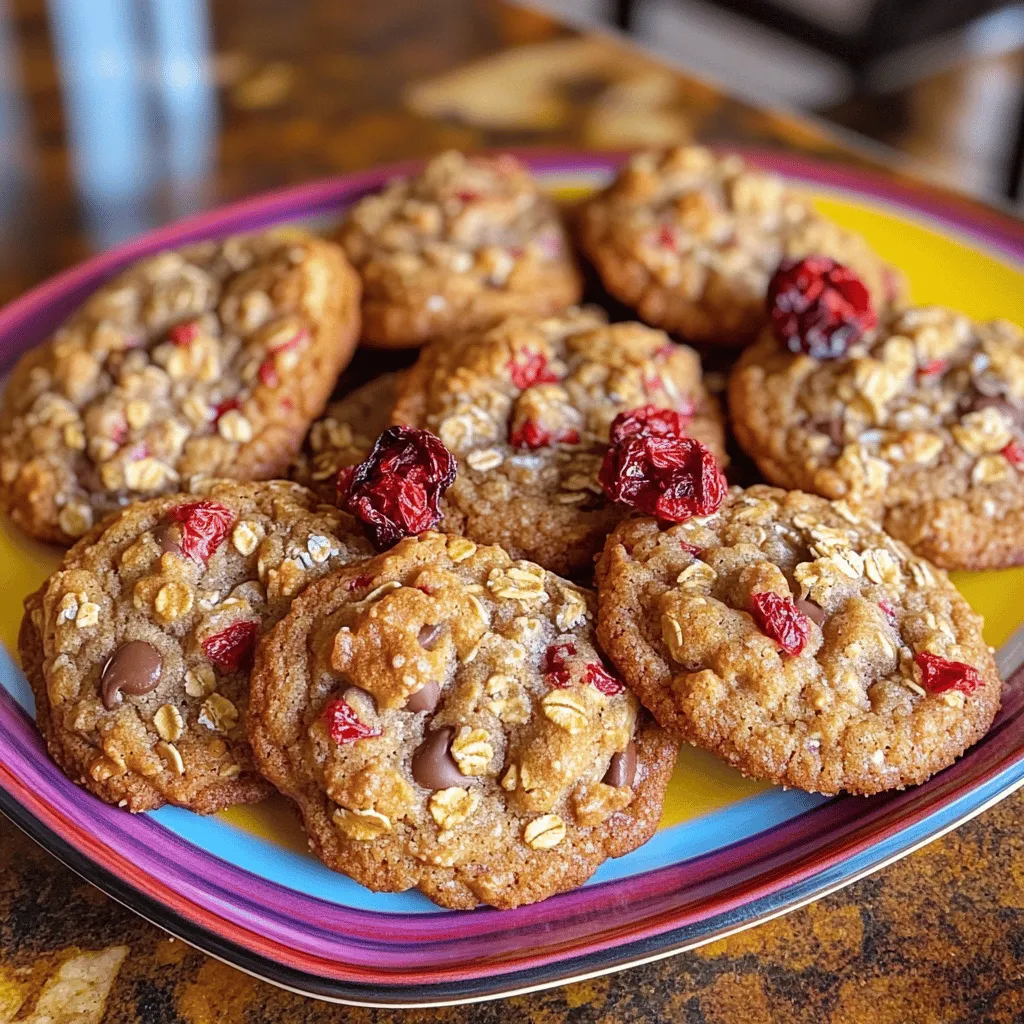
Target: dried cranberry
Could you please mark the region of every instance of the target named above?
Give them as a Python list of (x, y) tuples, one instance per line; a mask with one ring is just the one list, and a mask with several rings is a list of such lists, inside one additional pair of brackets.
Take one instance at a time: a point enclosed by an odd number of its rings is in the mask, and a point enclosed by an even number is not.
[(918, 369), (918, 375), (921, 377), (930, 377), (938, 375), (945, 371), (948, 365), (945, 360), (936, 358), (930, 360)]
[(258, 372), (258, 377), (261, 383), (270, 387), (276, 387), (279, 382), (279, 378), (273, 356), (268, 356), (260, 365)]
[(637, 436), (680, 437), (686, 436), (688, 424), (693, 414), (692, 405), (684, 409), (674, 410), (651, 405), (647, 405), (620, 413), (614, 419), (610, 428), (610, 444), (615, 445), (629, 438)]
[(180, 347), (187, 347), (198, 337), (200, 329), (198, 323), (191, 321), (176, 324), (168, 332), (168, 337), (171, 343)]
[(373, 577), (371, 576), (358, 576), (349, 581), (347, 585), (347, 588), (350, 592), (362, 589), (372, 583)]
[(531, 350), (524, 350), (512, 358), (507, 365), (513, 383), (519, 390), (525, 390), (537, 385), (556, 382), (560, 379), (558, 375), (548, 368), (547, 358), (541, 353)]
[(478, 192), (467, 190), (458, 190), (455, 194), (457, 199), (466, 205), (480, 199), (480, 195)]
[(226, 536), (234, 521), (234, 514), (224, 506), (212, 501), (200, 501), (172, 507), (168, 512), (168, 517), (181, 525), (180, 551), (186, 556), (201, 564), (205, 565)]
[(456, 473), (456, 461), (442, 442), (429, 431), (402, 426), (393, 426), (384, 431), (377, 440), (369, 456), (353, 470), (342, 493), (339, 473), (339, 495), (344, 508), (363, 522), (374, 545), (381, 550), (391, 546), (404, 537), (420, 533), (435, 526), (441, 518), (439, 506), (441, 497), (454, 480)]
[(812, 255), (800, 260), (784, 259), (772, 279), (767, 292), (767, 309), (775, 336), (794, 353), (804, 352), (818, 359), (838, 358), (867, 331), (875, 327), (877, 320), (867, 288), (852, 270), (825, 256)]
[(222, 416), (230, 411), (236, 410), (240, 408), (240, 402), (238, 398), (232, 397), (221, 402), (214, 407), (214, 413), (213, 422), (217, 423)]
[(624, 684), (605, 670), (602, 665), (595, 663), (587, 663), (585, 671), (585, 679), (587, 683), (592, 685), (602, 693), (608, 696), (613, 696), (624, 691)]
[(885, 616), (888, 623), (894, 630), (898, 628), (898, 619), (895, 611), (889, 602), (883, 599), (878, 601), (878, 605)]
[(276, 387), (280, 381), (276, 366), (276, 358), (278, 354), (294, 349), (309, 337), (308, 329), (300, 328), (288, 339), (270, 349), (268, 354), (261, 364), (258, 370), (258, 376), (261, 383), (271, 387)]
[(714, 455), (694, 438), (634, 435), (610, 447), (605, 454), (599, 476), (604, 492), (611, 500), (628, 505), (663, 520), (680, 522), (699, 515), (709, 515), (720, 506), (727, 493), (727, 484)]
[(914, 659), (921, 670), (923, 687), (928, 693), (937, 694), (953, 689), (967, 695), (983, 685), (984, 681), (980, 673), (974, 667), (967, 664), (948, 660), (928, 652), (919, 652)]
[(751, 594), (754, 618), (762, 632), (776, 642), (785, 653), (794, 656), (799, 654), (806, 644), (809, 634), (809, 625), (807, 617), (799, 611), (792, 600), (769, 591)]
[(235, 671), (250, 661), (259, 629), (259, 622), (252, 620), (240, 620), (231, 624), (221, 631), (202, 640), (202, 647), (210, 661), (225, 671)]
[(678, 249), (678, 236), (676, 231), (669, 225), (662, 225), (658, 232), (658, 243), (662, 248), (671, 249)]
[(679, 543), (681, 549), (694, 556), (699, 555), (702, 549), (698, 546), (684, 540), (680, 538)]
[(1000, 451), (1008, 461), (1018, 469), (1024, 466), (1024, 448), (1017, 440), (1012, 440)]
[(351, 706), (343, 699), (339, 698), (329, 702), (322, 713), (331, 739), (339, 745), (357, 741), (361, 739), (381, 736), (380, 729), (367, 725), (360, 720)]
[(111, 438), (116, 445), (121, 446), (127, 438), (129, 432), (129, 428), (126, 420), (121, 419), (114, 423), (111, 428)]
[(534, 450), (551, 445), (555, 443), (578, 444), (580, 439), (578, 431), (571, 429), (564, 430), (556, 434), (552, 434), (533, 421), (527, 420), (518, 428), (510, 434), (509, 442), (512, 447), (519, 448), (526, 448)]
[(546, 651), (542, 661), (541, 670), (549, 685), (561, 688), (569, 685), (571, 673), (569, 667), (566, 663), (566, 659), (576, 657), (577, 649), (573, 643), (562, 643), (549, 646)]

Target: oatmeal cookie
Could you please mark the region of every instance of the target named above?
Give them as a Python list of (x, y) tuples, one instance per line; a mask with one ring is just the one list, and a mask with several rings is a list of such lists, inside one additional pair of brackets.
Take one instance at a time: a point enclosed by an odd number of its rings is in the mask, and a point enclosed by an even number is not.
[(562, 574), (589, 567), (608, 533), (627, 511), (607, 500), (597, 479), (613, 419), (622, 412), (650, 405), (681, 411), (688, 420), (687, 429), (724, 460), (723, 422), (718, 404), (703, 388), (699, 358), (690, 348), (672, 343), (664, 333), (636, 323), (605, 324), (602, 311), (584, 308), (545, 319), (512, 318), (486, 332), (433, 344), (403, 377), (394, 413), (395, 421), (431, 430), (458, 459), (458, 476), (446, 494), (444, 528), (482, 542), (499, 544), (516, 557), (526, 557)]
[(645, 842), (655, 831), (677, 748), (603, 664), (592, 637), (593, 595), (529, 562), (514, 561), (498, 547), (480, 547), (466, 538), (429, 532), (367, 562), (337, 571), (307, 589), (259, 646), (253, 676), (248, 728), (258, 766), (268, 779), (299, 805), (313, 850), (327, 865), (378, 891), (402, 891), (415, 886), (442, 906), (468, 909), (481, 902), (508, 909), (582, 884), (607, 857), (621, 856)]
[(301, 452), (294, 462), (289, 474), (292, 479), (314, 490), (326, 500), (333, 502), (337, 499), (336, 480), (340, 469), (355, 465), (367, 457), (380, 433), (389, 425), (397, 394), (400, 373), (385, 373), (329, 404), (323, 416), (312, 425)]
[(902, 290), (901, 278), (877, 257), (862, 238), (820, 215), (809, 201), (791, 191), (777, 175), (749, 169), (737, 155), (717, 155), (701, 147), (679, 147), (663, 153), (645, 152), (633, 157), (609, 188), (585, 204), (577, 221), (581, 248), (597, 269), (610, 294), (635, 309), (644, 322), (679, 334), (688, 341), (742, 346), (753, 340), (765, 321), (764, 302), (769, 280), (783, 257), (801, 257), (813, 252), (828, 255), (856, 270), (867, 283), (877, 307), (884, 308)]
[(982, 621), (942, 573), (842, 502), (759, 485), (744, 491), (735, 487), (716, 514), (668, 527), (646, 517), (627, 520), (612, 534), (598, 563), (599, 639), (631, 687), (664, 727), (677, 737), (709, 749), (748, 775), (815, 792), (869, 794), (919, 783), (950, 764), (987, 731), (1000, 704), (1001, 683), (991, 654), (982, 637)]
[(949, 309), (917, 307), (905, 311), (832, 360), (791, 353), (770, 331), (745, 352), (731, 375), (728, 406), (736, 437), (771, 482), (858, 503), (916, 552), (947, 568), (985, 569), (1024, 563), (1024, 332), (1007, 322), (976, 323)]
[(207, 814), (234, 803), (260, 800), (273, 790), (255, 771), (245, 733), (249, 664), (258, 633), (284, 615), (295, 593), (328, 570), (373, 553), (352, 519), (296, 484), (277, 481), (265, 483), (208, 482), (194, 493), (164, 496), (135, 504), (99, 525), (68, 552), (61, 567), (26, 603), (19, 644), (23, 668), (34, 691), (38, 722), (52, 757), (68, 776), (101, 798), (137, 813), (171, 803)]
[(526, 168), (512, 156), (468, 156), (452, 151), (432, 159), (418, 176), (393, 182), (382, 192), (358, 202), (341, 228), (338, 238), (363, 279), (363, 343), (388, 348), (418, 346), (454, 331), (483, 327), (509, 315), (545, 315), (579, 301), (583, 283), (554, 203), (540, 191)]
[(201, 476), (258, 479), (283, 475), (314, 418), (319, 415), (356, 342), (359, 328), (359, 281), (339, 247), (302, 231), (289, 228), (194, 245), (144, 259), (98, 290), (49, 341), (26, 354), (14, 369), (0, 415), (0, 503), (17, 523), (37, 538), (69, 545), (104, 515), (132, 501), (189, 488), (191, 478)]

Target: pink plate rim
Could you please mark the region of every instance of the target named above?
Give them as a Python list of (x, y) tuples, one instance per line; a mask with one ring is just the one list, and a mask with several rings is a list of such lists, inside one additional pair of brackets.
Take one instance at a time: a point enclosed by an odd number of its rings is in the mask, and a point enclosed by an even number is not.
[[(69, 783), (49, 760), (35, 727), (6, 690), (0, 687), (0, 808), (63, 862), (145, 917), (215, 956), (276, 984), (322, 998), (365, 1005), (433, 1005), (490, 998), (604, 973), (682, 950), (784, 912), (858, 878), (960, 823), (1024, 783), (1024, 743), (1017, 723), (1024, 706), (1019, 686), (1012, 684), (993, 730), (958, 763), (917, 789), (868, 799), (836, 798), (764, 832), (689, 861), (570, 892), (520, 910), (388, 915), (341, 906), (279, 886), (196, 848), (145, 815), (133, 818), (103, 804)], [(331, 213), (418, 164), (410, 162), (272, 192), (162, 227), (45, 282), (0, 311), (0, 362), (7, 363), (58, 325), (88, 294), (125, 265), (158, 249)], [(751, 161), (800, 180), (870, 198), (958, 233), (1016, 262), (1024, 262), (1024, 224), (963, 199), (877, 174), (786, 154), (746, 151)], [(576, 175), (611, 171), (626, 154), (519, 151), (519, 155), (538, 173)]]

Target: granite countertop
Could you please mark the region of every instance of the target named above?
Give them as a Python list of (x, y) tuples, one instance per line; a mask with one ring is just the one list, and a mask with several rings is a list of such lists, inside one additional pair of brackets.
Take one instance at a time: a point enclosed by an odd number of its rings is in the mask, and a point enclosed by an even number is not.
[[(45, 0), (17, 0), (6, 20), (0, 6), (0, 41), (9, 47), (14, 118), (0, 166), (7, 204), (0, 206), (0, 300), (6, 301), (49, 274), (124, 236), (191, 211), (265, 189), (455, 147), (546, 145), (613, 149), (700, 139), (776, 147), (877, 167), (879, 155), (832, 137), (815, 122), (751, 108), (606, 36), (571, 31), (546, 17), (496, 0), (388, 0), (366, 5), (322, 0), (210, 0), (209, 25), (198, 32), (206, 105), (174, 109), (136, 167), (128, 154), (68, 143), (82, 128), (72, 92), (62, 81), (53, 55), (69, 42), (47, 19)], [(80, 880), (0, 818), (0, 1024), (13, 1021), (61, 1024), (208, 1022), (451, 1021), (620, 1022), (638, 1020), (749, 1024), (771, 1021), (913, 1024), (1024, 1020), (1024, 795), (1016, 795), (907, 859), (799, 911), (693, 952), (584, 983), (472, 1007), (398, 1013), (324, 1005), (264, 984), (176, 941)], [(97, 167), (107, 169), (114, 188), (92, 187)], [(910, 172), (898, 158), (890, 170)]]

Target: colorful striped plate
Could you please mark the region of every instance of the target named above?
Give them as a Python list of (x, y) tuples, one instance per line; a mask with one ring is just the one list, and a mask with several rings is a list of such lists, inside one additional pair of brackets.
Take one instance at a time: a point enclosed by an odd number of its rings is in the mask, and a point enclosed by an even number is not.
[[(1024, 693), (1012, 684), (992, 732), (957, 764), (917, 789), (868, 799), (824, 799), (754, 784), (704, 754), (688, 750), (680, 757), (660, 830), (647, 846), (605, 866), (581, 889), (517, 911), (442, 912), (416, 893), (374, 894), (321, 866), (306, 853), (304, 839), (281, 800), (205, 818), (173, 808), (135, 817), (108, 807), (69, 783), (49, 760), (32, 721), (32, 697), (12, 655), (0, 648), (0, 808), (60, 860), (130, 908), (210, 954), (274, 983), (318, 997), (369, 1006), (431, 1005), (491, 998), (585, 978), (673, 954), (786, 912), (878, 869), (985, 809), (1024, 783)], [(949, 197), (843, 168), (761, 153), (750, 159), (786, 174), (834, 218), (863, 232), (883, 256), (906, 269), (916, 300), (952, 304), (977, 317), (1003, 316), (1024, 324), (1024, 226), (1009, 218)], [(92, 290), (129, 262), (161, 248), (290, 221), (329, 223), (351, 202), (409, 167), (393, 167), (273, 193), (162, 229), (65, 273), (0, 311), (0, 371), (63, 320)], [(1024, 616), (1007, 594), (1024, 592), (1024, 569), (958, 576), (956, 582), (987, 621), (987, 640), (997, 647), (1006, 677), (1024, 660), (1009, 640)], [(6, 569), (0, 604), (0, 637), (12, 653), (23, 599), (55, 566), (57, 555), (0, 523), (0, 562)], [(577, 196), (607, 179), (620, 158), (613, 155), (524, 155), (557, 194)]]

